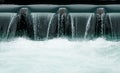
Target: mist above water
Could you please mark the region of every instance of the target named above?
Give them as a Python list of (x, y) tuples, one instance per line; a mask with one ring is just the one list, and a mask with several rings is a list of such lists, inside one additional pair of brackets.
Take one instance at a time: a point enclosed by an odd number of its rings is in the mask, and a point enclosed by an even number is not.
[(1, 42), (0, 43), (0, 73), (120, 73), (120, 48), (120, 42), (117, 42), (107, 41), (102, 38), (99, 38), (95, 40), (85, 41), (70, 41), (67, 39), (59, 38), (50, 40), (42, 41), (34, 41), (23, 38), (17, 38), (12, 41), (6, 42), (5, 41)]

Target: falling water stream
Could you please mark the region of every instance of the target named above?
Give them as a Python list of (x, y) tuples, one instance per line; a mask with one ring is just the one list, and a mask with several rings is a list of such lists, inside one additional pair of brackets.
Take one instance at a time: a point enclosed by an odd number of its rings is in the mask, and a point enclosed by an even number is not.
[(41, 38), (48, 38), (49, 37), (49, 33), (50, 27), (51, 26), (54, 14), (55, 13), (32, 13), (31, 16), (32, 14), (33, 21), (34, 27), (33, 25), (34, 29), (34, 39), (37, 40)]
[[(71, 19), (71, 24), (72, 34), (72, 38), (78, 37), (79, 38), (87, 38), (88, 34), (88, 31), (91, 27), (91, 20), (94, 14), (92, 13), (70, 13)], [(92, 27), (94, 27), (93, 25)]]
[(109, 13), (108, 16), (109, 14), (109, 18), (112, 30), (112, 38), (117, 39), (119, 39), (119, 35), (120, 35), (119, 31), (120, 29), (119, 30), (120, 19), (119, 21), (120, 17), (120, 15), (119, 17), (120, 13)]
[(11, 28), (13, 28), (13, 32), (14, 31), (15, 31), (17, 30), (13, 27), (15, 27), (17, 26), (11, 27), (16, 24), (16, 21), (14, 21), (16, 14), (17, 13), (1, 13), (0, 16), (0, 40), (2, 40), (2, 38), (7, 38), (13, 36), (14, 34), (12, 33), (15, 33), (10, 31), (12, 31)]
[(93, 15), (94, 14), (91, 14), (88, 19), (86, 26), (85, 32), (84, 39), (86, 39), (88, 34), (88, 30), (90, 29), (90, 22)]
[(16, 16), (16, 14), (11, 14), (11, 19), (10, 17), (11, 21), (10, 19), (9, 25), (7, 31), (6, 37), (8, 38), (10, 31), (10, 27), (11, 29), (13, 22), (14, 24), (14, 20)]

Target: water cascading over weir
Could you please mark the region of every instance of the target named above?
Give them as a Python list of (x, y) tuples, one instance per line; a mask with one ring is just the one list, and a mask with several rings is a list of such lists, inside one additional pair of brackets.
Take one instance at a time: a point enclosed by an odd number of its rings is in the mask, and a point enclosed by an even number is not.
[(47, 5), (0, 5), (0, 40), (4, 40), (13, 38), (18, 37), (27, 37), (33, 40), (42, 40), (54, 38), (59, 37), (67, 37), (71, 39), (77, 38), (84, 39), (92, 39), (96, 38), (101, 37), (108, 39), (112, 39), (119, 40), (120, 38), (120, 27), (119, 29), (120, 23), (120, 5), (89, 5), (85, 4), (71, 5), (49, 5), (45, 4)]

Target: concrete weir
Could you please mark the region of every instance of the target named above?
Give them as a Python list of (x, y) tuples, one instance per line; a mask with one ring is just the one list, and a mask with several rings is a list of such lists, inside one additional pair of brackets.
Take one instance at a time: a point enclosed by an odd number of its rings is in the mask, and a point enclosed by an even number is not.
[(56, 37), (66, 37), (73, 38), (92, 39), (97, 37), (103, 37), (107, 39), (120, 39), (120, 31), (119, 26), (120, 20), (120, 5), (93, 5), (83, 4), (65, 5), (49, 5), (45, 4), (29, 5), (8, 5), (2, 4), (4, 5), (0, 5), (0, 40), (4, 39), (8, 39), (16, 37), (27, 37), (34, 40), (41, 40), (48, 39)]

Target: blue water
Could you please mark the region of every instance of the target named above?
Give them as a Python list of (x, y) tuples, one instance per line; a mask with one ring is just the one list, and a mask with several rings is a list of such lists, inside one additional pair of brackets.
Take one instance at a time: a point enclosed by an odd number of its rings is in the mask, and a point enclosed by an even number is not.
[(101, 38), (95, 39), (97, 40), (83, 41), (79, 41), (81, 40), (75, 41), (69, 41), (68, 39), (58, 38), (50, 40), (42, 41), (34, 41), (23, 38), (18, 38), (8, 42), (6, 41), (0, 42), (0, 73), (120, 73), (120, 42), (106, 41), (105, 39)]

